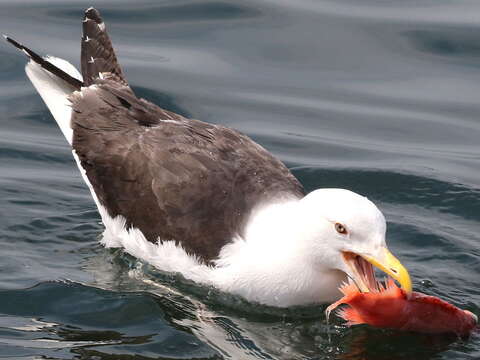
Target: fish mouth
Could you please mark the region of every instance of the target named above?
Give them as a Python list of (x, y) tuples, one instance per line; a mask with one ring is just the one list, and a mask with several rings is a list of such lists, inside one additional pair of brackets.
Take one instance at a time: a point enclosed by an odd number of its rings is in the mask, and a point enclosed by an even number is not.
[(409, 296), (412, 291), (412, 283), (408, 271), (400, 262), (386, 247), (382, 247), (375, 255), (364, 253), (357, 253), (346, 251), (342, 251), (342, 256), (350, 271), (347, 275), (356, 285), (361, 292), (378, 292), (381, 288), (375, 276), (374, 266), (388, 275), (400, 283), (400, 285)]

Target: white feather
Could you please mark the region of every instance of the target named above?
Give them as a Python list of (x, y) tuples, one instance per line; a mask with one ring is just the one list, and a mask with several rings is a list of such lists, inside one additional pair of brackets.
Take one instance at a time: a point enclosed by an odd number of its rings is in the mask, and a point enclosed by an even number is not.
[[(71, 126), (71, 104), (67, 97), (76, 90), (76, 89), (63, 80), (44, 69), (38, 64), (31, 60), (26, 66), (25, 70), (27, 75), (49, 109), (65, 137), (70, 144), (72, 143), (73, 132)], [(82, 76), (73, 65), (62, 59), (48, 56), (45, 59), (78, 80), (82, 81)]]
[(105, 209), (101, 209), (103, 221), (106, 227), (101, 242), (107, 247), (122, 247), (124, 251), (135, 257), (152, 265), (163, 271), (183, 274), (182, 275), (186, 278), (202, 284), (213, 285), (211, 274), (215, 269), (202, 263), (194, 256), (188, 255), (181, 246), (177, 246), (174, 241), (168, 241), (153, 243), (148, 241), (140, 230), (136, 228), (131, 228), (127, 229), (125, 226), (125, 218), (119, 216), (112, 218), (107, 214)]

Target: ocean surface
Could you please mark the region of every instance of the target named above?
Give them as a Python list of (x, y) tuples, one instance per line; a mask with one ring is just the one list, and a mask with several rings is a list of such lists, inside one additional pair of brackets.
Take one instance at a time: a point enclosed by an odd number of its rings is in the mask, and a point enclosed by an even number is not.
[[(388, 245), (411, 272), (416, 290), (435, 295), (480, 315), (480, 2), (476, 0), (285, 0), (53, 1), (8, 1), (0, 1), (0, 30), (43, 54), (57, 55), (79, 66), (82, 11), (92, 4), (101, 11), (130, 84), (138, 94), (170, 110), (208, 122), (226, 125), (244, 132), (284, 161), (309, 191), (323, 187), (344, 187), (365, 195), (378, 204), (388, 219)], [(6, 43), (0, 44), (0, 359), (331, 359), (354, 360), (480, 359), (480, 332), (467, 339), (406, 333), (360, 326), (347, 329), (338, 318), (327, 324), (322, 306), (278, 309), (245, 303), (242, 299), (192, 284), (173, 274), (165, 274), (119, 250), (105, 249), (99, 243), (103, 227), (90, 195), (77, 170), (68, 145), (39, 96), (24, 74), (25, 57)]]

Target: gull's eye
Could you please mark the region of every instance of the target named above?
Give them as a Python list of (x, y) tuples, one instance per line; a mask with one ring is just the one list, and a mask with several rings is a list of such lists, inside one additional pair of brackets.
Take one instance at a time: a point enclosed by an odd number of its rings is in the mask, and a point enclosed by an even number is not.
[(346, 227), (342, 224), (337, 222), (336, 224), (335, 222), (335, 228), (338, 233), (343, 234), (347, 234), (347, 231)]

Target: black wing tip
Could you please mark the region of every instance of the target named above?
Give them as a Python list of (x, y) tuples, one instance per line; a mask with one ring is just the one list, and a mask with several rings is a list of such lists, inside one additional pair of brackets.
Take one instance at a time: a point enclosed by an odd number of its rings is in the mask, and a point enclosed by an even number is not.
[(83, 86), (83, 82), (73, 77), (61, 69), (49, 62), (48, 60), (43, 58), (39, 55), (30, 49), (6, 35), (3, 35), (7, 42), (11, 43), (14, 46), (25, 53), (31, 60), (39, 65), (46, 70), (62, 79), (74, 87), (79, 89)]
[(24, 46), (16, 41), (10, 37), (4, 34), (2, 34), (6, 41), (8, 42), (17, 48), (21, 50), (23, 50)]
[(89, 8), (85, 10), (85, 13), (84, 20), (92, 20), (99, 24), (103, 23), (103, 19), (102, 19), (99, 11), (93, 7), (89, 7)]
[(12, 38), (4, 34), (2, 34), (6, 41), (11, 44), (19, 50), (24, 52), (28, 57), (33, 58), (38, 58), (39, 56), (31, 50), (23, 45)]

